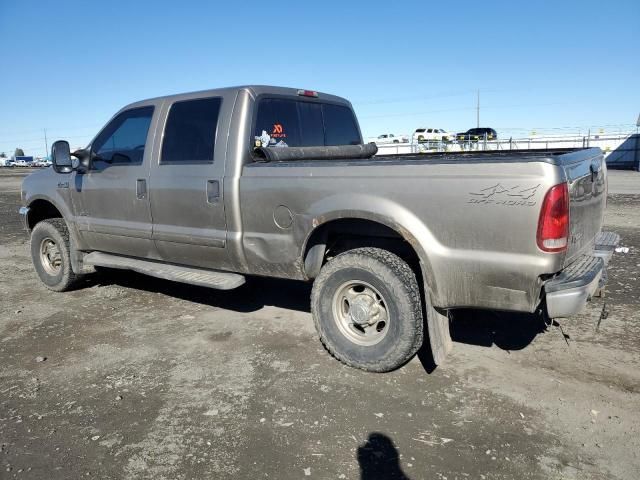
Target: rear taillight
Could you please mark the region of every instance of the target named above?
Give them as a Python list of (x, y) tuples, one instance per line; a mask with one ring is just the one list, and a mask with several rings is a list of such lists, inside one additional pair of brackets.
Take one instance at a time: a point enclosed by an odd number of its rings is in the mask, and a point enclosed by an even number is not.
[(569, 197), (568, 188), (566, 183), (562, 183), (552, 187), (545, 196), (540, 214), (537, 233), (537, 244), (540, 249), (546, 252), (561, 252), (567, 249), (569, 237)]

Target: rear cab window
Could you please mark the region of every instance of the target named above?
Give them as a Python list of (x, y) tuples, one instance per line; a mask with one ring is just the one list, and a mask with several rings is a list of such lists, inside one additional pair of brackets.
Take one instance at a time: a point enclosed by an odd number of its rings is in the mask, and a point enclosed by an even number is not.
[(330, 103), (314, 102), (285, 98), (263, 98), (259, 100), (254, 130), (252, 147), (297, 147), (320, 146), (356, 145), (363, 143), (361, 138), (353, 111), (347, 106)]

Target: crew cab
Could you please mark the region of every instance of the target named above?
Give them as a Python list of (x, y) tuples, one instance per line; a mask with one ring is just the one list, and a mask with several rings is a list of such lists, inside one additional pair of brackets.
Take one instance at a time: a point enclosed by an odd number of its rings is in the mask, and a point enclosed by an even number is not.
[(364, 143), (351, 104), (343, 98), (313, 91), (264, 86), (241, 86), (155, 98), (128, 105), (118, 112), (84, 149), (71, 153), (67, 141), (56, 141), (52, 148), (53, 166), (24, 178), (20, 213), (31, 238), (30, 247), (34, 268), (45, 286), (54, 291), (68, 291), (80, 277), (100, 267), (133, 270), (158, 277), (222, 290), (240, 287), (248, 276), (276, 277), (312, 282), (311, 313), (322, 344), (341, 362), (370, 371), (390, 371), (408, 362), (422, 345), (426, 330), (435, 362), (441, 364), (452, 346), (449, 330), (450, 313), (464, 307), (530, 312), (541, 311), (553, 319), (578, 313), (604, 281), (605, 266), (618, 235), (600, 232), (607, 193), (606, 166), (599, 148), (581, 149), (444, 153), (376, 156), (377, 146)]

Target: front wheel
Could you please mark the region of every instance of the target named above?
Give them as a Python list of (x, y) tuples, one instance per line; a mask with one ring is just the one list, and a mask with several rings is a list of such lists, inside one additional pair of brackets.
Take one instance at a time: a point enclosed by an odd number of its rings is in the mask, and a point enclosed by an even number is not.
[(322, 269), (313, 286), (311, 307), (315, 325), (322, 343), (331, 354), (342, 362), (350, 366), (373, 372), (387, 372), (400, 367), (412, 358), (423, 343), (423, 319), (420, 292), (414, 272), (400, 257), (386, 250), (375, 248), (359, 248), (341, 254), (329, 261)]
[(65, 221), (59, 218), (40, 221), (33, 229), (31, 235), (31, 256), (37, 274), (46, 287), (54, 291), (64, 291), (69, 289), (79, 277), (73, 271), (71, 267), (69, 233)]

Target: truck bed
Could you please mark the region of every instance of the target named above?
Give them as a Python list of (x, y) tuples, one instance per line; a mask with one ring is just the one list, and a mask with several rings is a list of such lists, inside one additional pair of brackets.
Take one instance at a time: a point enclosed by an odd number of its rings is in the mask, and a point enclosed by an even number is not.
[[(577, 149), (527, 150), (377, 156), (362, 159), (253, 162), (244, 166), (240, 180), (241, 205), (259, 205), (259, 214), (243, 216), (245, 251), (250, 264), (265, 263), (284, 272), (295, 260), (281, 252), (294, 252), (303, 239), (296, 237), (310, 226), (346, 218), (373, 219), (404, 235), (408, 242), (415, 246), (429, 273), (439, 284), (433, 294), (435, 304), (443, 308), (468, 306), (533, 311), (538, 305), (542, 279), (554, 274), (593, 248), (594, 240), (601, 226), (606, 194), (606, 170), (600, 148)], [(570, 201), (570, 235), (566, 251), (559, 253), (542, 253), (536, 242), (539, 217), (544, 198), (550, 188), (564, 182), (568, 185)], [(272, 212), (277, 212), (285, 204), (294, 219), (291, 232), (275, 227)], [(296, 274), (289, 268), (287, 276)]]

